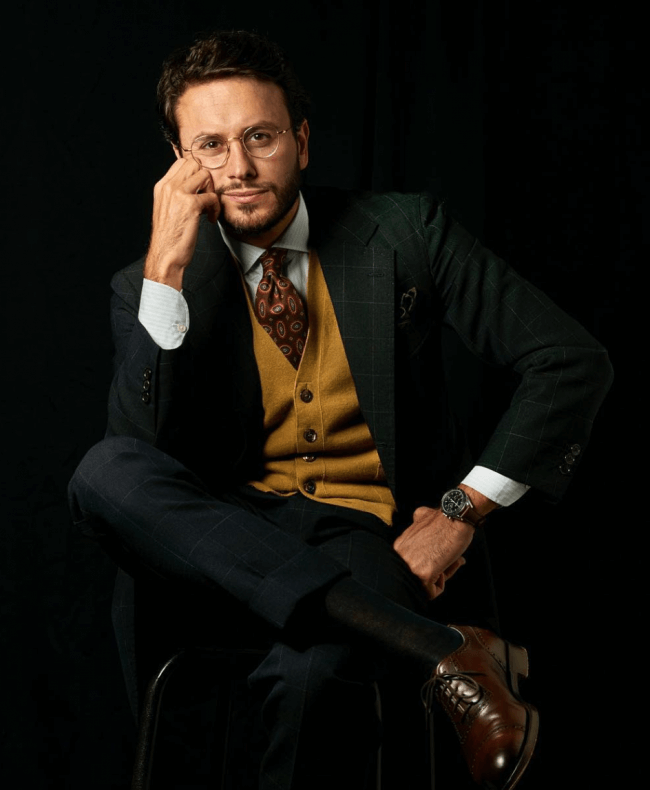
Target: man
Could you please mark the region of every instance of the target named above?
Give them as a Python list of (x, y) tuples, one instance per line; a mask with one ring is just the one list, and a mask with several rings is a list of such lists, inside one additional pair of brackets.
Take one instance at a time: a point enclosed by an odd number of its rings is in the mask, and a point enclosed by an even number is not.
[[(586, 444), (590, 423), (611, 378), (606, 354), (588, 334), (455, 224), (426, 196), (375, 195), (299, 189), (310, 154), (306, 96), (278, 48), (255, 34), (218, 33), (169, 58), (157, 89), (163, 125), (177, 159), (155, 188), (151, 242), (146, 259), (115, 275), (112, 317), (116, 354), (107, 439), (88, 452), (70, 486), (75, 519), (99, 518), (138, 562), (166, 578), (202, 589), (208, 605), (224, 592), (272, 630), (274, 646), (251, 678), (263, 697), (269, 740), (260, 781), (263, 788), (362, 787), (375, 732), (370, 686), (387, 659), (422, 670), (427, 704), (435, 698), (454, 722), (473, 779), (485, 787), (508, 790), (518, 782), (534, 752), (538, 712), (517, 695), (517, 676), (527, 674), (526, 651), (481, 628), (438, 623), (425, 617), (428, 602), (443, 593), (491, 509), (512, 504), (532, 485), (554, 500), (561, 496)], [(474, 353), (520, 373), (521, 384), (476, 467), (469, 472), (447, 416), (438, 334), (443, 323), (452, 326)]]

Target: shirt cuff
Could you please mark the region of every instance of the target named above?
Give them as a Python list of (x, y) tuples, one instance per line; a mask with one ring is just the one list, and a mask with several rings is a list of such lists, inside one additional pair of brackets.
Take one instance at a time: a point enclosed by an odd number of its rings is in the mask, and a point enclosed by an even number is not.
[(461, 482), (474, 489), (501, 506), (508, 506), (514, 503), (528, 491), (530, 486), (515, 481), (490, 469), (480, 466), (475, 466)]
[(180, 347), (189, 329), (189, 311), (186, 301), (181, 292), (167, 285), (150, 280), (144, 278), (138, 318), (149, 334), (159, 347), (166, 350), (170, 350)]

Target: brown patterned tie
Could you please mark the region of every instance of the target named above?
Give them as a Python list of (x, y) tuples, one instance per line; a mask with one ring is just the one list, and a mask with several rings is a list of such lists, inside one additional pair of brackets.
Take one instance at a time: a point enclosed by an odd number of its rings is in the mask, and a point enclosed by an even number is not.
[(261, 325), (274, 341), (294, 368), (298, 368), (307, 338), (308, 324), (306, 307), (300, 295), (292, 283), (281, 273), (288, 250), (280, 248), (271, 248), (263, 253), (260, 259), (263, 269), (263, 274), (257, 290), (255, 301), (255, 313)]

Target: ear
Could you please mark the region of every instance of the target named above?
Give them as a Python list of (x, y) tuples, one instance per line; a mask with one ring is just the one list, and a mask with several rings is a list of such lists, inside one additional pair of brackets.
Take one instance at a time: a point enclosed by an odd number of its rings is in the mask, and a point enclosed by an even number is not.
[(174, 144), (172, 142), (172, 146), (176, 159), (181, 159), (183, 158), (183, 154), (181, 150)]
[(301, 171), (306, 168), (309, 160), (308, 147), (309, 134), (310, 132), (307, 120), (305, 118), (296, 134), (296, 138), (298, 149), (298, 158)]

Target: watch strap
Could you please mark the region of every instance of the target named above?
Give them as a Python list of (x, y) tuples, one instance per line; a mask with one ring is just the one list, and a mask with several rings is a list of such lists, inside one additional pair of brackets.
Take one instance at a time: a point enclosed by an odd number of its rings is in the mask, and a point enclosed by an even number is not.
[(462, 513), (457, 516), (450, 518), (456, 518), (456, 519), (470, 524), (476, 528), (483, 526), (487, 517), (480, 515), (471, 503)]

